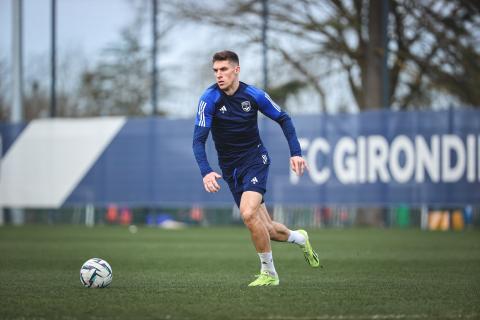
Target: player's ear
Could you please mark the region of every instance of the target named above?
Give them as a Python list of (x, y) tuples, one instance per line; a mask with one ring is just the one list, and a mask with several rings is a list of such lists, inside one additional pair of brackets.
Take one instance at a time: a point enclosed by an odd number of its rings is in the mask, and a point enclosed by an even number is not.
[(239, 74), (240, 72), (240, 67), (241, 66), (237, 65), (234, 70), (236, 74)]

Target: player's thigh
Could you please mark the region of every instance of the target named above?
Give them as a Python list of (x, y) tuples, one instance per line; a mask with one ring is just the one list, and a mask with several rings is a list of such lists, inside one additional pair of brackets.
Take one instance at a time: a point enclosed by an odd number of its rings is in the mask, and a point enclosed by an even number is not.
[(261, 193), (254, 191), (245, 191), (242, 195), (240, 203), (240, 211), (244, 219), (248, 219), (253, 217), (254, 216), (259, 214), (258, 212), (262, 202), (263, 196)]

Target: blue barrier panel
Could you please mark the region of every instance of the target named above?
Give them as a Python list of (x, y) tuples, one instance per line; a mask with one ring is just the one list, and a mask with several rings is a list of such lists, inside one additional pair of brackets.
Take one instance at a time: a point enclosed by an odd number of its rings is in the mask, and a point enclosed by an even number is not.
[[(341, 204), (364, 205), (426, 204), (439, 205), (480, 204), (480, 112), (470, 109), (454, 111), (397, 112), (381, 111), (352, 114), (299, 116), (293, 118), (304, 155), (311, 169), (302, 177), (295, 177), (289, 169), (289, 153), (287, 143), (279, 126), (268, 118), (260, 117), (259, 122), (262, 139), (270, 154), (271, 163), (266, 201), (270, 203), (297, 204)], [(156, 118), (129, 119), (122, 127), (87, 171), (83, 174), (65, 199), (63, 205), (90, 203), (101, 205), (113, 203), (135, 206), (178, 205), (231, 205), (233, 201), (225, 182), (221, 181), (222, 190), (215, 194), (209, 194), (204, 191), (201, 177), (191, 149), (194, 120), (172, 120)], [(207, 154), (212, 167), (219, 172), (216, 154), (210, 137), (207, 146)], [(0, 130), (5, 145), (11, 146), (13, 134), (9, 134), (8, 125), (1, 125)]]
[[(297, 181), (287, 173), (286, 167), (272, 166), (271, 196), (275, 202), (290, 203), (311, 203), (388, 205), (405, 203), (412, 204), (435, 204), (450, 205), (480, 202), (479, 160), (480, 156), (480, 112), (471, 110), (463, 110), (456, 112), (445, 111), (439, 112), (367, 112), (356, 115), (342, 115), (295, 118), (297, 132), (303, 146), (304, 154), (310, 164), (310, 173)], [(273, 140), (269, 151), (274, 161), (287, 151)], [(268, 138), (275, 136), (275, 128), (269, 123), (266, 128)]]
[[(172, 120), (148, 118), (129, 120), (67, 200), (66, 203), (77, 203), (90, 202), (98, 204), (118, 203), (131, 205), (184, 204), (198, 203), (225, 204), (230, 202), (230, 197), (225, 185), (222, 191), (214, 195), (209, 194), (203, 191), (202, 179), (192, 153), (193, 120)], [(209, 140), (208, 147), (208, 154), (212, 164), (216, 164), (216, 154), (213, 148), (213, 143)]]
[(7, 123), (0, 123), (0, 142), (1, 140), (0, 157), (1, 157), (6, 154), (9, 149), (15, 140), (21, 133), (26, 126), (26, 124), (22, 123), (9, 124)]

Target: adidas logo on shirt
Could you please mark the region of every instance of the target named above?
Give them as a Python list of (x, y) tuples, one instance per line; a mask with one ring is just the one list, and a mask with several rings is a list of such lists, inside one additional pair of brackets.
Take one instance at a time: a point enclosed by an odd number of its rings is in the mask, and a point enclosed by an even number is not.
[(222, 112), (222, 114), (226, 112), (227, 110), (225, 106), (226, 105), (223, 106), (218, 110)]

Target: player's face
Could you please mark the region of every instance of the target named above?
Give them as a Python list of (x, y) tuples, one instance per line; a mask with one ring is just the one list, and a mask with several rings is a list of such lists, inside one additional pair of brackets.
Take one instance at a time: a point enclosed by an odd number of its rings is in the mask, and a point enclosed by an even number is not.
[(240, 71), (240, 66), (237, 65), (229, 61), (215, 61), (213, 64), (213, 70), (215, 75), (216, 81), (221, 90), (229, 92), (229, 89), (233, 88), (238, 81), (238, 75)]

